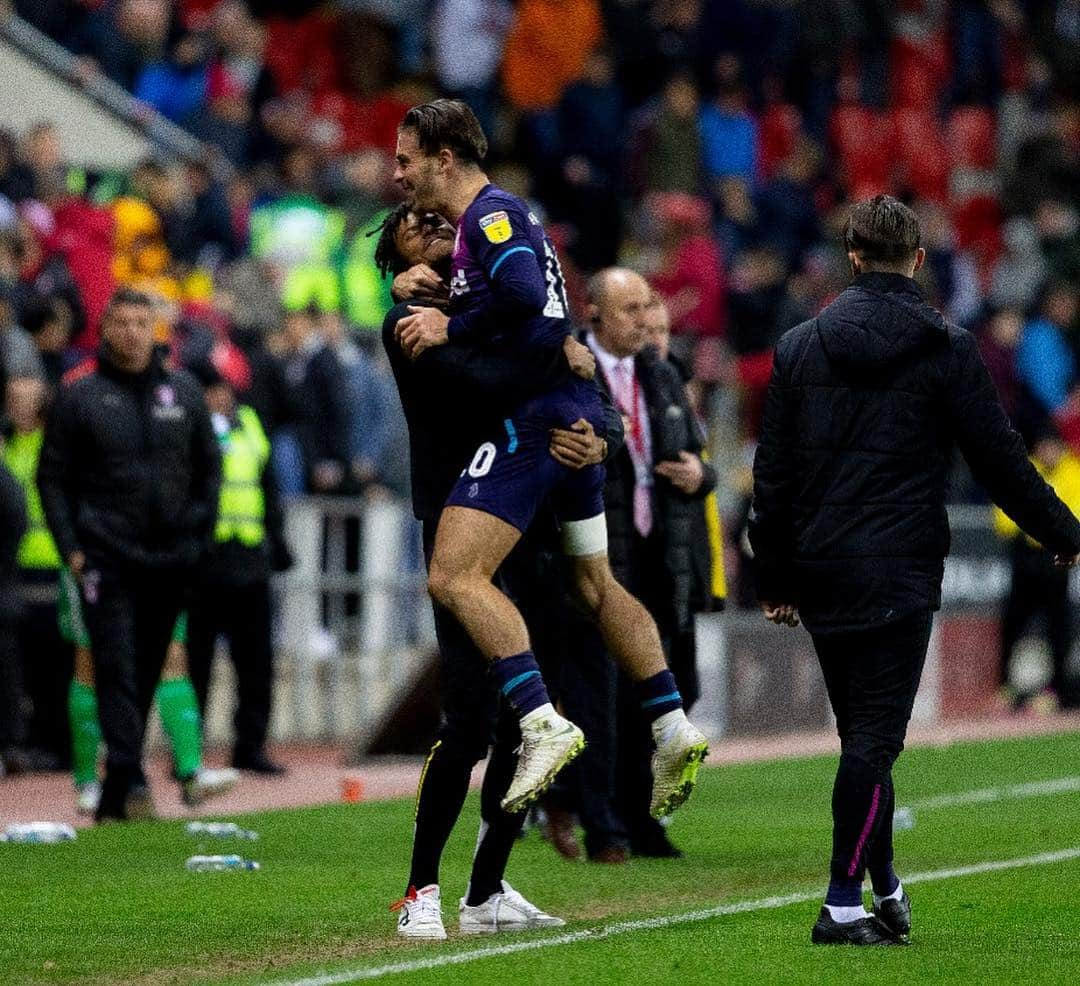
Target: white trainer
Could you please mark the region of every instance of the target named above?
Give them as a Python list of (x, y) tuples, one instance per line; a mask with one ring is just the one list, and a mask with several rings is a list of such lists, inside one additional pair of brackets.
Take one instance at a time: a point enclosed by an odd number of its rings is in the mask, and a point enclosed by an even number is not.
[(198, 806), (209, 799), (227, 793), (237, 784), (240, 774), (236, 768), (212, 768), (200, 767), (192, 777), (182, 783), (183, 801), (190, 807)]
[(656, 747), (652, 761), (653, 789), (650, 809), (652, 816), (658, 818), (670, 814), (688, 799), (696, 783), (698, 770), (708, 753), (707, 738), (687, 719), (683, 710), (679, 709), (660, 717), (652, 726)]
[(553, 927), (561, 927), (566, 924), (563, 919), (549, 915), (531, 903), (505, 881), (501, 881), (502, 891), (491, 895), (484, 903), (474, 906), (466, 905), (466, 898), (461, 899), (459, 907), (459, 921), (462, 934), (485, 934)]
[(82, 816), (90, 816), (95, 815), (100, 802), (102, 790), (100, 781), (96, 780), (76, 785), (76, 812)]
[(442, 918), (440, 892), (439, 885), (431, 884), (418, 890), (414, 887), (409, 887), (406, 897), (391, 906), (391, 910), (399, 912), (397, 924), (397, 933), (399, 937), (424, 940), (443, 940), (447, 937)]
[(578, 727), (553, 710), (529, 721), (523, 720), (521, 725), (522, 743), (519, 749), (516, 770), (506, 795), (500, 804), (508, 813), (517, 813), (536, 801), (551, 785), (559, 772), (579, 755), (585, 748), (584, 734)]

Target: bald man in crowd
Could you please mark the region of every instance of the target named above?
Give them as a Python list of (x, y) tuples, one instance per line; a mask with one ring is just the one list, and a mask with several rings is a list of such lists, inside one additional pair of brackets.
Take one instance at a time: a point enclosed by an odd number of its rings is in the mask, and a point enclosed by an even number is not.
[[(626, 445), (608, 461), (604, 493), (611, 565), (617, 580), (644, 604), (657, 623), (669, 664), (674, 643), (693, 628), (692, 587), (693, 583), (692, 528), (702, 500), (716, 485), (715, 471), (701, 459), (702, 439), (686, 398), (683, 380), (672, 364), (659, 358), (649, 343), (647, 311), (653, 294), (641, 275), (618, 267), (599, 272), (590, 283), (588, 316), (591, 328), (586, 340), (597, 359), (597, 382), (608, 391), (623, 417)], [(648, 728), (634, 701), (630, 683), (617, 674), (596, 631), (582, 627), (580, 660), (567, 661), (565, 703), (569, 717), (583, 726), (589, 744), (583, 756), (580, 813), (590, 860), (623, 863), (629, 854), (656, 857), (681, 855), (668, 839), (662, 826), (649, 815)], [(574, 850), (568, 811), (550, 811), (553, 840), (558, 848)], [(615, 777), (604, 765), (615, 761)]]

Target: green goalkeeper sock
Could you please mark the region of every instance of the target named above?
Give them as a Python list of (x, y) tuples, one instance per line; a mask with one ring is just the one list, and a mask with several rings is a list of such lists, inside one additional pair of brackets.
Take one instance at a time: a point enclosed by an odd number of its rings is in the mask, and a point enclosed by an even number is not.
[(73, 679), (69, 687), (68, 702), (68, 711), (72, 743), (73, 779), (78, 786), (97, 780), (97, 759), (102, 736), (98, 714), (98, 706), (95, 688)]
[(202, 744), (201, 725), (196, 696), (190, 678), (186, 677), (162, 680), (156, 691), (156, 700), (163, 727), (172, 747), (177, 776), (182, 780), (186, 780), (196, 773), (201, 766)]

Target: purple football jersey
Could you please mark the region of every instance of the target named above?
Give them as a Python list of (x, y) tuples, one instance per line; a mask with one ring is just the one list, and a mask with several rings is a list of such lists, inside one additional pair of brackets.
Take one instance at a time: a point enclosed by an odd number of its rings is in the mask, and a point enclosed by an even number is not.
[(490, 183), (481, 190), (459, 221), (453, 250), (449, 313), (453, 317), (490, 305), (499, 291), (495, 276), (510, 257), (521, 254), (530, 256), (541, 274), (546, 290), (546, 299), (542, 312), (515, 324), (508, 320), (495, 326), (486, 334), (488, 338), (526, 347), (560, 347), (570, 330), (569, 313), (563, 278), (557, 255), (539, 220), (523, 201)]

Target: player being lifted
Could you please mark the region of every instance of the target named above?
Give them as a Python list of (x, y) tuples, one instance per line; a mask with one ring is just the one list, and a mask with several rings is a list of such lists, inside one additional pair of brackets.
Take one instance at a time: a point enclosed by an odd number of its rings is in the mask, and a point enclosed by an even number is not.
[[(546, 498), (558, 517), (580, 599), (597, 621), (609, 651), (635, 683), (656, 744), (651, 812), (657, 817), (671, 812), (688, 798), (707, 750), (706, 738), (687, 720), (673, 676), (667, 667), (657, 628), (645, 608), (616, 581), (609, 566), (603, 500), (604, 467), (596, 465), (573, 472), (549, 455), (550, 431), (584, 418), (602, 432), (602, 409), (596, 385), (566, 372), (564, 383), (543, 395), (523, 402), (479, 448), (450, 495), (439, 521), (429, 573), (431, 595), (453, 613), (491, 664), (497, 684), (520, 718), (522, 741), (517, 768), (502, 807), (516, 812), (534, 801), (585, 745), (581, 730), (558, 714), (551, 704), (520, 613), (491, 580)], [(397, 339), (410, 358), (453, 339), (524, 349), (542, 366), (556, 356), (569, 332), (568, 307), (558, 258), (538, 219), (521, 200), (491, 184), (483, 169), (488, 143), (471, 109), (462, 101), (441, 99), (411, 108), (398, 129), (395, 179), (417, 208), (439, 213), (456, 226), (448, 314), (432, 307), (414, 307), (397, 325)]]

